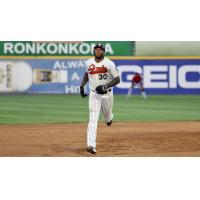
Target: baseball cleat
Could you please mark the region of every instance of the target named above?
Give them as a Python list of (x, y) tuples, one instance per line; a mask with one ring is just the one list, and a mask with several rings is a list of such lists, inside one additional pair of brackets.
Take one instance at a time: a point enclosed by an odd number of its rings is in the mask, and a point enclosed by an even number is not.
[(87, 152), (91, 153), (92, 154), (96, 154), (96, 149), (94, 147), (90, 146), (88, 147), (87, 148)]
[(109, 126), (112, 124), (112, 119), (111, 121), (106, 123), (108, 127)]

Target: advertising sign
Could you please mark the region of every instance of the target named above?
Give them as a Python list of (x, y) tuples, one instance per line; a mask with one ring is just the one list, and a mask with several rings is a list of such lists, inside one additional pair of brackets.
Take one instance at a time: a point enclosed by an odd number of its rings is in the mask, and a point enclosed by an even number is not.
[[(79, 93), (79, 89), (86, 67), (86, 59), (80, 59), (28, 59), (20, 60), (18, 59), (0, 60), (0, 93), (8, 92), (9, 93), (15, 92), (38, 93), (40, 94), (45, 93), (58, 93), (75, 94)], [(114, 89), (114, 93), (121, 94), (126, 94), (131, 84), (131, 80), (135, 72), (142, 74), (144, 86), (148, 95), (155, 94), (200, 94), (200, 59), (134, 59), (130, 57), (129, 59), (112, 59), (119, 70), (119, 74), (121, 81)], [(136, 89), (134, 93), (139, 93), (139, 90)], [(88, 92), (88, 85), (85, 90)]]
[(40, 94), (45, 93), (79, 93), (79, 88), (83, 75), (85, 71), (85, 59), (79, 60), (80, 59), (72, 60), (64, 60), (60, 59), (56, 60), (50, 59), (51, 60), (45, 59), (41, 59), (37, 60), (33, 59), (28, 59), (26, 60), (6, 60), (0, 61), (0, 93), (15, 93), (22, 92), (31, 93), (36, 93)]
[[(49, 56), (53, 57), (60, 56), (88, 56), (93, 55), (93, 49), (97, 42), (98, 41), (84, 41), (86, 42), (80, 41), (74, 41), (66, 42), (68, 41), (58, 42), (60, 41), (55, 42), (33, 41), (35, 42), (29, 41), (0, 41), (0, 56)], [(126, 41), (100, 41), (104, 44), (107, 57), (108, 56), (129, 56), (134, 54), (135, 47), (134, 42)]]
[(200, 59), (142, 59), (138, 60), (136, 59), (124, 60), (115, 60), (115, 63), (118, 67), (120, 74), (121, 81), (119, 85), (116, 86), (115, 91), (117, 93), (123, 94), (127, 92), (127, 88), (130, 87), (133, 74), (137, 72), (143, 76), (143, 80), (144, 86), (148, 94), (200, 94)]

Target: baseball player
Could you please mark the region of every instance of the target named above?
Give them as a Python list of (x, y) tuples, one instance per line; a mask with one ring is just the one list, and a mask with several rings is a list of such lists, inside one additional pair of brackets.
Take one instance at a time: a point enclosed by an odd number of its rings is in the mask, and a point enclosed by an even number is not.
[(105, 49), (104, 45), (100, 43), (95, 45), (94, 50), (94, 58), (89, 59), (86, 63), (86, 71), (83, 78), (80, 88), (80, 93), (83, 98), (87, 96), (84, 92), (84, 87), (89, 80), (89, 91), (90, 89), (89, 98), (89, 121), (87, 131), (87, 150), (89, 153), (96, 154), (96, 148), (97, 126), (100, 112), (102, 111), (107, 126), (110, 126), (112, 123), (113, 115), (112, 111), (113, 105), (113, 94), (112, 87), (118, 84), (120, 81), (118, 70), (114, 63), (109, 59), (104, 57)]
[(132, 93), (133, 88), (135, 87), (139, 87), (142, 95), (145, 100), (147, 97), (145, 90), (143, 86), (143, 80), (142, 75), (138, 74), (140, 73), (135, 73), (135, 75), (133, 77), (131, 81), (131, 87), (129, 89), (126, 97), (129, 98)]

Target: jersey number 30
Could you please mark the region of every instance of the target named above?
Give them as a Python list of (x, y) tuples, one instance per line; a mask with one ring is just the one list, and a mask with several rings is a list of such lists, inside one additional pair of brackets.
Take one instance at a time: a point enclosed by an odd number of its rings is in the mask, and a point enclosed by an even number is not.
[(107, 79), (107, 74), (99, 74), (99, 80), (106, 79)]

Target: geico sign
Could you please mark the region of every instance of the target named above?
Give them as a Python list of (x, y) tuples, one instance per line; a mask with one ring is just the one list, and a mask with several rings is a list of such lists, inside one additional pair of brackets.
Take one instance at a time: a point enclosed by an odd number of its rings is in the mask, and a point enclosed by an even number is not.
[[(200, 65), (183, 65), (179, 67), (175, 65), (145, 65), (142, 67), (138, 65), (120, 65), (118, 67), (120, 75), (121, 81), (116, 87), (124, 89), (130, 87), (130, 82), (132, 78), (134, 72), (142, 73), (143, 74), (144, 82), (144, 87), (149, 88), (177, 88), (177, 86), (181, 87), (182, 88), (200, 88)], [(199, 79), (195, 81), (188, 81), (185, 76), (189, 73), (198, 73), (199, 77)], [(126, 81), (123, 81), (122, 77), (123, 73), (127, 73)]]

